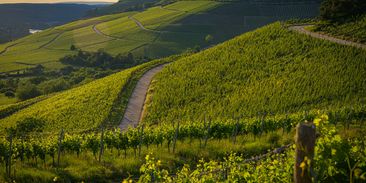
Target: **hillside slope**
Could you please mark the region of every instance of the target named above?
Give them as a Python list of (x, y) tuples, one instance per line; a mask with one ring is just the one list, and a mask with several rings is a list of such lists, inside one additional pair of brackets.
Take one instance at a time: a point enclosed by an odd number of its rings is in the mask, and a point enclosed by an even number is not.
[(40, 130), (47, 132), (56, 132), (62, 129), (75, 132), (91, 130), (99, 127), (102, 125), (118, 125), (122, 116), (135, 83), (138, 78), (147, 70), (158, 65), (171, 61), (173, 58), (169, 58), (150, 62), (120, 72), (92, 82), (54, 95), (49, 97), (41, 97), (40, 100), (32, 99), (28, 102), (23, 102), (25, 105), (10, 105), (1, 109), (1, 113), (4, 114), (8, 111), (19, 109), (19, 111), (10, 116), (0, 120), (1, 132), (8, 128), (16, 128), (21, 123), (30, 119), (37, 121), (41, 124)]
[[(197, 45), (204, 47), (224, 41), (242, 33), (256, 28), (277, 20), (284, 20), (292, 18), (311, 17), (317, 15), (319, 2), (310, 1), (275, 3), (280, 1), (265, 1), (261, 2), (250, 0), (251, 1), (229, 2), (201, 1), (181, 1), (162, 7), (153, 7), (140, 12), (130, 12), (93, 18), (79, 21), (50, 29), (15, 41), (0, 45), (0, 72), (10, 72), (19, 71), (41, 64), (48, 69), (59, 69), (64, 66), (57, 60), (68, 54), (76, 53), (70, 50), (71, 45), (75, 45), (76, 47), (85, 51), (95, 51), (102, 49), (112, 54), (132, 52), (137, 57), (147, 57), (154, 58), (166, 56), (182, 52)], [(213, 35), (212, 41), (204, 41), (207, 35)]]
[(233, 115), (240, 116), (253, 116), (259, 113), (283, 113), (314, 109), (336, 108), (356, 104), (365, 99), (366, 87), (366, 52), (361, 49), (340, 45), (293, 32), (283, 27), (278, 23), (276, 23), (246, 34), (198, 54), (182, 59), (170, 65), (157, 75), (156, 81), (152, 87), (152, 96), (148, 105), (145, 121), (149, 123), (158, 122), (169, 122), (182, 115), (187, 119), (203, 119), (204, 115), (212, 119), (231, 119)]
[(321, 24), (311, 28), (315, 31), (321, 32), (326, 34), (353, 41), (365, 44), (366, 42), (366, 15), (362, 15), (351, 19), (348, 21), (341, 22), (336, 24), (326, 23), (328, 24)]

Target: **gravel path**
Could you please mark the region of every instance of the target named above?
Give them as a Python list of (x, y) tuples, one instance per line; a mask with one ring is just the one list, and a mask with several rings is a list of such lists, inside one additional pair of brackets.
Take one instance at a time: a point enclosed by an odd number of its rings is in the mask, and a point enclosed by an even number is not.
[(151, 32), (158, 33), (163, 33), (168, 31), (161, 31), (150, 29), (149, 29), (145, 27), (144, 26), (141, 22), (132, 16), (129, 16), (128, 18), (136, 23), (136, 24), (140, 29)]
[(92, 29), (93, 29), (95, 33), (104, 37), (111, 38), (113, 40), (122, 40), (123, 38), (116, 37), (109, 35), (106, 34), (102, 32), (96, 27), (98, 25), (93, 25)]
[(350, 41), (346, 40), (344, 40), (337, 38), (322, 34), (314, 32), (309, 31), (305, 29), (306, 26), (310, 26), (308, 25), (295, 25), (297, 26), (292, 26), (288, 28), (291, 30), (296, 31), (300, 33), (301, 33), (317, 38), (330, 41), (336, 43), (344, 45), (353, 46), (359, 48), (366, 49), (366, 45)]
[(141, 118), (142, 113), (144, 104), (149, 86), (153, 78), (156, 74), (162, 70), (165, 65), (161, 65), (147, 71), (142, 77), (141, 77), (133, 91), (133, 92), (128, 102), (128, 104), (123, 118), (119, 126), (120, 130), (127, 130), (129, 126), (134, 127), (138, 124)]

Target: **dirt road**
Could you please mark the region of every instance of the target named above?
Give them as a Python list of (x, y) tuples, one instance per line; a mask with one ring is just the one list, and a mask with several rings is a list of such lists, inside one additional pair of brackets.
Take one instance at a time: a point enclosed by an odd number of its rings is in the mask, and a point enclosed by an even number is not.
[(330, 36), (314, 32), (309, 31), (305, 29), (306, 26), (310, 26), (308, 25), (295, 25), (297, 26), (292, 26), (288, 28), (291, 30), (296, 31), (300, 33), (301, 33), (317, 38), (330, 41), (336, 43), (344, 45), (353, 46), (359, 48), (366, 49), (366, 45), (350, 41), (346, 40), (344, 40)]
[(127, 130), (129, 126), (134, 127), (138, 124), (141, 118), (142, 113), (144, 104), (149, 86), (153, 78), (156, 74), (162, 70), (165, 65), (160, 65), (148, 71), (141, 77), (136, 86), (130, 98), (123, 118), (119, 126), (120, 130)]

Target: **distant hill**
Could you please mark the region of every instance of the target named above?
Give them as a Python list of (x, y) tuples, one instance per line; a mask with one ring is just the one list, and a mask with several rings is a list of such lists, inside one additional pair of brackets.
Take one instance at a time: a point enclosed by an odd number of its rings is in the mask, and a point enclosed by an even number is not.
[(29, 29), (45, 29), (54, 26), (64, 24), (71, 21), (84, 17), (87, 11), (103, 5), (72, 4), (0, 4), (0, 43), (5, 42), (19, 38), (29, 34)]
[(155, 5), (159, 2), (161, 2), (158, 0), (121, 0), (118, 2), (108, 6), (98, 7), (92, 10), (88, 11), (87, 16), (90, 17), (100, 16), (105, 15), (130, 11), (142, 10), (144, 9)]

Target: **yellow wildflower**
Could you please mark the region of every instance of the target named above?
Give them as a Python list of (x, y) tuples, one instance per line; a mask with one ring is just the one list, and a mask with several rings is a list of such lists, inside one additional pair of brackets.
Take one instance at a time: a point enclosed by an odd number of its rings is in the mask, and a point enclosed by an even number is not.
[(317, 118), (315, 119), (314, 119), (313, 123), (317, 126), (319, 126), (321, 121), (323, 121), (321, 119)]

